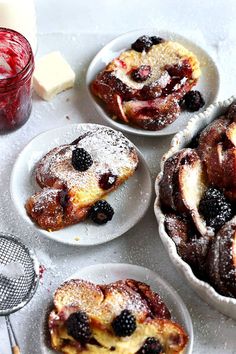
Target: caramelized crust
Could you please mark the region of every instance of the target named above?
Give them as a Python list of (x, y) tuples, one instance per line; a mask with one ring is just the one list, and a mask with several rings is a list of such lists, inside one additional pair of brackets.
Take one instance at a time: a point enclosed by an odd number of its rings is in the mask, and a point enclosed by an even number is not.
[[(138, 165), (138, 156), (132, 144), (120, 133), (109, 128), (101, 127), (96, 127), (90, 131), (83, 134), (71, 144), (59, 146), (53, 149), (42, 158), (37, 165), (35, 170), (36, 180), (39, 185), (43, 189), (28, 199), (26, 203), (26, 208), (27, 212), (36, 223), (42, 228), (48, 230), (57, 230), (69, 225), (77, 223), (83, 220), (87, 217), (90, 207), (97, 201), (115, 189), (131, 176), (132, 176)], [(72, 152), (76, 147), (85, 149), (91, 155), (93, 162), (92, 166), (83, 173), (75, 169), (72, 164)], [(104, 187), (102, 182), (105, 177), (110, 175), (114, 176), (113, 183)]]
[[(234, 102), (223, 116), (219, 117), (206, 127), (200, 134), (197, 149), (184, 148), (165, 161), (163, 176), (160, 182), (160, 197), (165, 214), (165, 227), (168, 234), (176, 244), (178, 252), (185, 261), (190, 264), (196, 275), (210, 283), (221, 295), (236, 297), (236, 216), (232, 217), (235, 213), (236, 207), (236, 103)], [(198, 210), (199, 202), (205, 190), (211, 187), (217, 188), (220, 194), (228, 198), (230, 202), (219, 201), (217, 205), (212, 204), (218, 213), (218, 220), (225, 222), (224, 226), (220, 225), (218, 231), (207, 227), (203, 217)], [(219, 203), (223, 203), (225, 209), (220, 209)], [(228, 213), (227, 219), (223, 216)], [(200, 156), (200, 162), (196, 157)], [(198, 164), (201, 168), (195, 168)], [(210, 214), (213, 210), (208, 210)], [(199, 178), (202, 174), (203, 178)]]
[[(153, 45), (149, 51), (140, 53), (134, 50), (128, 50), (122, 53), (119, 57), (114, 59), (103, 71), (99, 73), (91, 85), (91, 90), (94, 95), (98, 97), (105, 103), (105, 107), (114, 119), (118, 119), (126, 123), (140, 127), (147, 130), (159, 130), (170, 124), (176, 119), (180, 112), (179, 100), (196, 84), (201, 72), (200, 73), (199, 63), (195, 55), (178, 43), (170, 41), (166, 41), (157, 45)], [(132, 79), (132, 72), (143, 65), (151, 67), (151, 75), (143, 82), (137, 82)]]
[[(137, 353), (148, 337), (154, 337), (159, 340), (164, 349), (164, 353), (181, 353), (186, 345), (188, 338), (184, 330), (170, 319), (170, 313), (161, 299), (159, 295), (153, 292), (148, 285), (131, 279), (121, 280), (111, 284), (105, 285), (96, 285), (92, 283), (78, 279), (68, 281), (61, 285), (54, 294), (54, 308), (49, 317), (49, 329), (51, 337), (51, 343), (53, 348), (63, 353), (107, 353), (114, 352), (120, 354), (133, 354)], [(92, 338), (89, 343), (83, 345), (68, 335), (66, 327), (66, 321), (70, 314), (79, 311), (84, 311), (89, 318), (92, 334)], [(137, 328), (131, 336), (127, 337), (118, 337), (114, 334), (111, 324), (113, 319), (121, 313), (125, 309), (130, 310), (136, 319)]]
[(201, 198), (206, 188), (206, 176), (204, 172), (203, 165), (197, 153), (194, 149), (187, 148), (181, 150), (172, 156), (165, 162), (163, 175), (160, 184), (160, 198), (163, 205), (174, 210), (179, 213), (188, 213), (193, 220), (200, 234), (207, 235), (208, 231), (205, 223), (198, 211), (198, 206)]
[(236, 297), (236, 216), (231, 221), (225, 224), (218, 234), (219, 240), (219, 246), (220, 266), (219, 273), (220, 271), (220, 276), (224, 283), (227, 287), (229, 293)]
[(201, 236), (191, 220), (189, 218), (172, 213), (168, 213), (165, 218), (165, 227), (168, 234), (173, 240), (175, 242), (178, 252), (182, 259), (188, 263), (193, 269), (196, 274), (202, 276), (205, 272), (206, 263), (207, 259), (206, 259), (213, 237), (209, 235)]
[(225, 113), (227, 114), (215, 120), (200, 134), (198, 152), (205, 165), (209, 181), (209, 183), (221, 189), (224, 189), (225, 194), (230, 197), (231, 200), (235, 200), (236, 180), (236, 124), (229, 117), (233, 116), (233, 107), (236, 109), (233, 105), (229, 113)]

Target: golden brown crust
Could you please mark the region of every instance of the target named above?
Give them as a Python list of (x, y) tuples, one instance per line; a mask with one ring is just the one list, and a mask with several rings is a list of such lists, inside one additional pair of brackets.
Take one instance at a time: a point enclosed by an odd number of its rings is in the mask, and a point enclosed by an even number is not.
[(222, 116), (211, 123), (201, 134), (199, 140), (198, 152), (205, 165), (208, 177), (210, 183), (219, 188), (224, 189), (226, 194), (230, 195), (232, 200), (234, 197), (234, 192), (232, 193), (236, 188), (236, 144), (236, 124), (230, 120), (227, 116)]
[[(93, 204), (117, 188), (134, 173), (138, 165), (138, 155), (132, 144), (120, 133), (108, 128), (97, 126), (81, 136), (72, 143), (54, 148), (43, 157), (38, 163), (36, 167), (36, 180), (39, 185), (43, 189), (28, 199), (25, 206), (28, 214), (41, 228), (52, 231), (77, 223), (83, 220), (87, 217), (89, 210)], [(83, 148), (90, 153), (93, 163), (87, 170), (83, 172), (76, 170), (72, 164), (72, 154), (75, 148)], [(105, 188), (101, 183), (101, 179), (109, 175), (114, 176), (112, 184)]]
[(147, 285), (147, 284), (130, 279), (129, 279), (125, 281), (126, 284), (141, 296), (142, 300), (145, 301), (150, 309), (151, 313), (153, 317), (163, 318), (170, 319), (171, 317), (170, 313), (168, 309), (164, 303), (159, 295), (151, 290), (150, 286)]
[[(51, 343), (53, 348), (63, 353), (109, 353), (113, 351), (118, 354), (136, 354), (148, 337), (154, 337), (159, 340), (165, 349), (164, 353), (180, 353), (186, 345), (188, 338), (183, 329), (178, 325), (170, 320), (170, 314), (168, 310), (158, 294), (154, 293), (149, 286), (141, 282), (131, 279), (121, 280), (111, 284), (103, 285), (98, 285), (79, 279), (64, 282), (57, 290), (54, 295), (54, 309), (49, 316), (49, 329), (51, 336)], [(92, 338), (89, 343), (83, 346), (68, 335), (65, 323), (70, 314), (78, 311), (84, 311), (88, 315), (92, 332)], [(131, 336), (124, 339), (115, 335), (112, 329), (111, 324), (112, 320), (125, 309), (129, 309), (136, 318), (137, 328)]]
[(61, 202), (62, 196), (60, 195), (64, 194), (64, 190), (58, 189), (44, 188), (42, 191), (37, 193), (28, 199), (25, 206), (27, 212), (31, 217), (41, 228), (49, 231), (53, 231), (58, 230), (65, 226), (72, 225), (78, 222), (85, 220), (88, 214), (90, 207), (82, 208), (76, 208), (71, 201), (74, 199), (69, 196), (65, 206)]
[[(200, 157), (203, 171), (203, 191), (212, 187), (229, 199), (216, 206), (214, 197), (208, 209), (209, 214), (216, 210), (219, 214), (213, 219), (223, 221), (217, 227), (203, 227), (201, 220), (210, 224), (206, 215), (200, 215), (201, 209), (198, 204), (203, 194), (201, 193), (196, 204), (200, 218), (194, 212), (193, 204), (195, 192), (201, 185), (201, 179), (196, 178), (197, 174), (193, 169), (193, 163), (189, 171), (185, 160), (181, 167), (181, 161), (191, 149), (185, 148), (176, 153), (165, 162), (163, 176), (160, 182), (160, 197), (165, 215), (165, 225), (168, 235), (174, 240), (179, 254), (190, 265), (197, 276), (211, 284), (220, 294), (231, 297), (236, 297), (236, 218), (235, 214), (236, 200), (236, 105), (234, 101), (226, 112), (211, 123), (199, 134), (197, 147), (191, 150)], [(185, 169), (188, 179), (187, 184), (180, 172), (181, 168)], [(185, 197), (189, 188), (189, 199)], [(223, 204), (224, 210), (220, 210)]]
[[(110, 62), (103, 71), (99, 73), (91, 85), (91, 90), (93, 94), (101, 99), (112, 118), (119, 119), (125, 123), (137, 126), (147, 130), (159, 130), (170, 124), (176, 119), (180, 112), (179, 100), (196, 84), (200, 74), (199, 63), (195, 55), (178, 43), (170, 41), (166, 41), (157, 45), (153, 45), (149, 51), (141, 53), (134, 50), (128, 50), (124, 52), (117, 58)], [(143, 65), (148, 65), (151, 69), (151, 75), (143, 82), (137, 82), (132, 79), (131, 72)]]

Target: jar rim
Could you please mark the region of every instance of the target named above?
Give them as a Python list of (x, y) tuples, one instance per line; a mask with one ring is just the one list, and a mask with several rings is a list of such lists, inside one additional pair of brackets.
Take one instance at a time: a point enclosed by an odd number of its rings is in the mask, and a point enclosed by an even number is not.
[(18, 77), (19, 77), (19, 79), (18, 83), (22, 82), (24, 80), (28, 73), (29, 69), (32, 63), (34, 66), (34, 57), (32, 49), (30, 44), (26, 37), (20, 33), (12, 29), (3, 27), (0, 27), (0, 32), (4, 32), (11, 33), (23, 40), (24, 44), (26, 44), (26, 48), (29, 57), (27, 62), (25, 66), (16, 74), (10, 77), (0, 79), (0, 87), (1, 89), (1, 84), (8, 84), (6, 85), (11, 86), (15, 85), (15, 82), (13, 83), (10, 82)]

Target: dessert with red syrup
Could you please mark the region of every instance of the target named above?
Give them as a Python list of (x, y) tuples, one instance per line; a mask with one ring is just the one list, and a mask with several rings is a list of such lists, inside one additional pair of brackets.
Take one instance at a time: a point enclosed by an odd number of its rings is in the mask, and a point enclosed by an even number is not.
[(203, 129), (192, 141), (188, 147), (182, 149), (175, 153), (165, 161), (162, 178), (159, 183), (161, 207), (165, 217), (165, 230), (175, 243), (179, 254), (191, 267), (196, 276), (211, 284), (219, 293), (225, 296), (236, 298), (236, 102), (233, 102), (222, 115), (218, 117)]
[(19, 33), (10, 29), (0, 28), (0, 40), (1, 44), (0, 49), (0, 133), (9, 132), (18, 128), (26, 122), (30, 116), (32, 104), (32, 91), (31, 80), (34, 68), (34, 57), (29, 42)]
[(125, 123), (148, 130), (160, 130), (173, 122), (178, 116), (183, 108), (192, 111), (197, 111), (203, 106), (205, 102), (199, 91), (192, 91), (188, 94), (191, 89), (196, 85), (201, 74), (199, 61), (195, 55), (179, 43), (153, 36), (142, 36), (131, 45), (131, 49), (122, 52), (119, 57), (111, 61), (97, 76), (91, 84), (91, 90), (93, 94), (101, 99), (112, 118), (117, 119)]
[(73, 279), (63, 283), (56, 291), (53, 298), (53, 309), (49, 315), (48, 324), (52, 348), (61, 353), (96, 353), (107, 354), (111, 353), (122, 354), (180, 354), (184, 352), (188, 342), (188, 336), (184, 329), (171, 318), (171, 314), (161, 297), (146, 284), (136, 280), (130, 279), (119, 280), (110, 284), (99, 285), (80, 279)]
[(38, 184), (42, 189), (27, 200), (26, 205), (26, 209), (31, 218), (35, 222), (43, 229), (52, 231), (57, 230), (84, 220), (89, 216), (93, 222), (99, 225), (104, 224), (112, 219), (114, 211), (111, 205), (103, 199), (106, 195), (114, 190), (126, 180), (133, 175), (138, 165), (138, 155), (132, 143), (125, 138), (123, 134), (107, 127), (99, 126), (96, 125), (88, 130), (71, 143), (56, 147), (50, 151), (37, 163), (35, 171), (36, 180)]

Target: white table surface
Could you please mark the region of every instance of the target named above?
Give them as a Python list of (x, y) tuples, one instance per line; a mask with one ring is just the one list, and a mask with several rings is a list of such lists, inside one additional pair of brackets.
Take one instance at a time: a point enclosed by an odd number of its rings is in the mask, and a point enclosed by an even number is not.
[[(21, 345), (23, 354), (32, 354), (41, 353), (40, 344), (40, 323), (45, 307), (53, 292), (62, 281), (72, 274), (79, 268), (87, 265), (112, 261), (117, 262), (139, 264), (154, 270), (176, 288), (189, 310), (193, 321), (195, 339), (193, 352), (197, 354), (208, 353), (236, 353), (236, 322), (220, 314), (201, 300), (188, 286), (170, 262), (158, 236), (157, 227), (152, 205), (141, 222), (123, 236), (106, 244), (89, 248), (74, 248), (46, 240), (18, 217), (10, 199), (9, 190), (9, 181), (12, 167), (19, 152), (34, 136), (47, 129), (75, 122), (103, 122), (92, 108), (87, 104), (83, 80), (89, 62), (98, 49), (116, 35), (130, 30), (145, 27), (153, 27), (175, 31), (195, 40), (209, 51), (219, 66), (221, 78), (221, 86), (219, 99), (225, 99), (235, 93), (236, 57), (236, 1), (168, 0), (162, 1), (87, 0), (37, 0), (38, 40), (38, 56), (53, 50), (60, 49), (77, 73), (78, 87), (59, 96), (51, 103), (44, 102), (34, 96), (34, 108), (30, 119), (24, 127), (12, 134), (0, 137), (0, 230), (16, 234), (34, 249), (40, 261), (46, 268), (37, 293), (31, 302), (19, 312), (12, 315), (12, 320)], [(130, 136), (131, 140), (141, 149), (151, 170), (153, 181), (158, 172), (160, 158), (167, 148), (171, 137), (153, 138)], [(10, 353), (4, 319), (0, 317), (0, 354)], [(68, 122), (66, 115), (71, 118)], [(65, 100), (69, 96), (69, 103)]]

